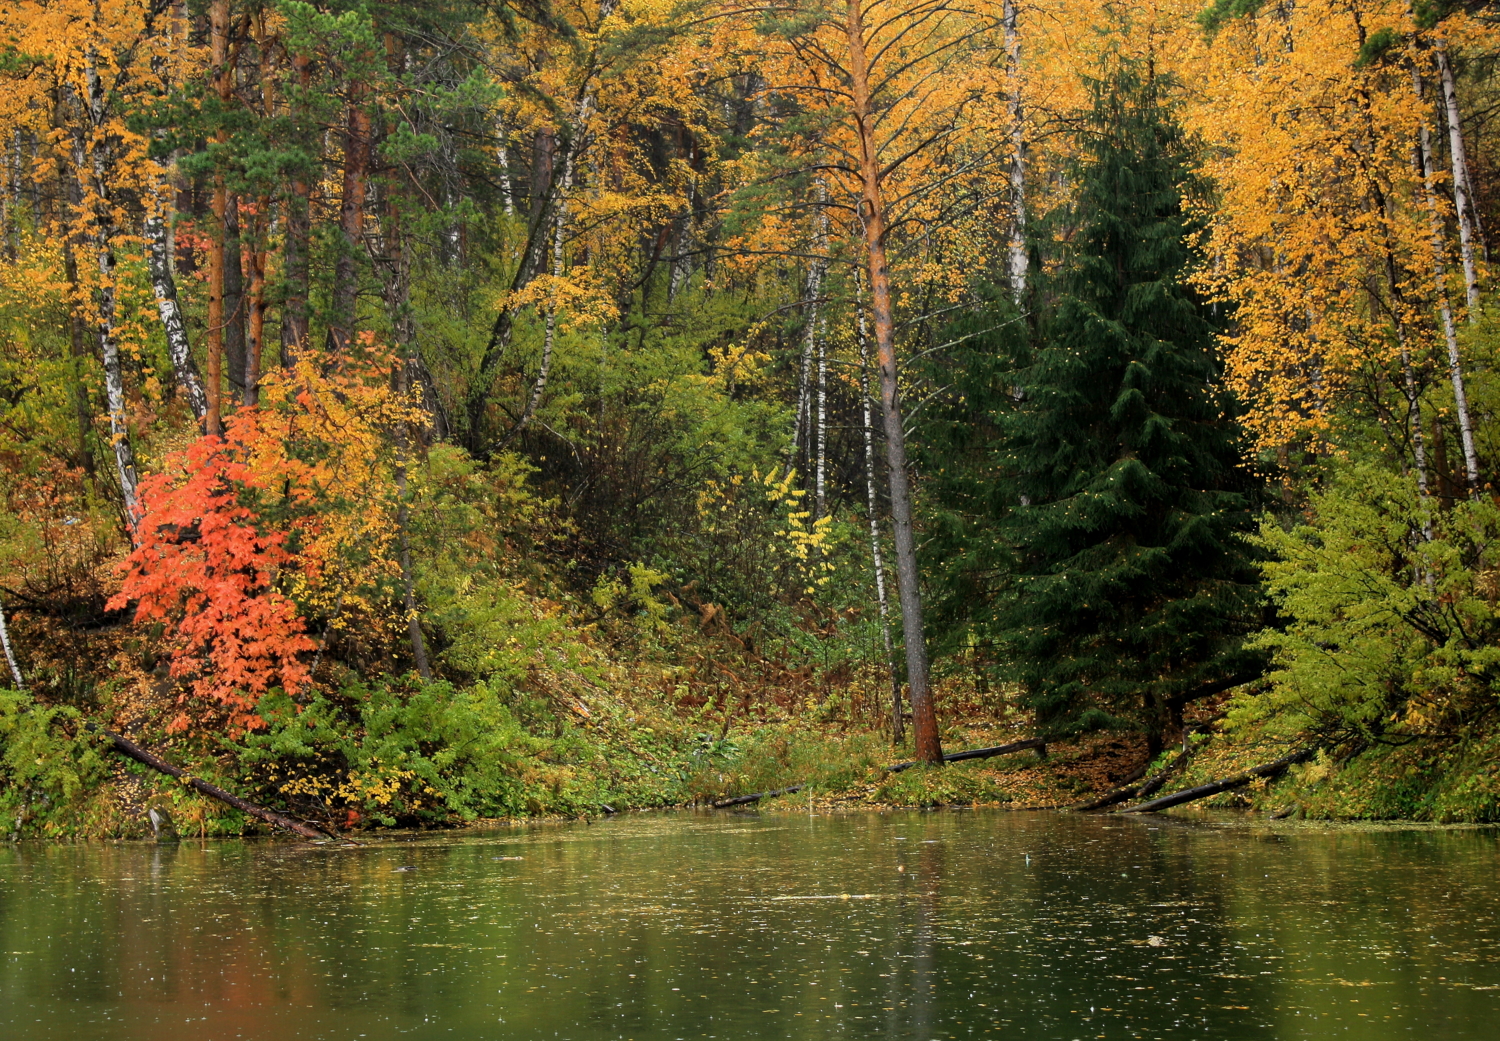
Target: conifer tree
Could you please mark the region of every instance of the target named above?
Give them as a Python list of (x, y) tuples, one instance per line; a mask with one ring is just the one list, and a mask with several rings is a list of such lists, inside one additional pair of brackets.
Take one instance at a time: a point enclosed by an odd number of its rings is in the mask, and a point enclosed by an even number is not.
[(988, 496), (1008, 575), (990, 583), (993, 633), (999, 653), (1021, 684), (1045, 735), (1127, 724), (1144, 730), (1154, 751), (1179, 724), (1182, 704), (1197, 692), (1254, 671), (1254, 657), (1242, 648), (1242, 636), (1259, 624), (1261, 599), (1246, 534), (1252, 523), (1255, 481), (1243, 467), (1233, 403), (1221, 389), (1214, 315), (1186, 281), (1195, 260), (1189, 241), (1195, 225), (1185, 206), (1194, 188), (1187, 143), (1162, 96), (1168, 85), (1149, 68), (1126, 63), (1095, 84), (1076, 163), (1077, 196), (1064, 218), (1071, 229), (1029, 359), (1009, 380), (1015, 396), (996, 418), (995, 494)]

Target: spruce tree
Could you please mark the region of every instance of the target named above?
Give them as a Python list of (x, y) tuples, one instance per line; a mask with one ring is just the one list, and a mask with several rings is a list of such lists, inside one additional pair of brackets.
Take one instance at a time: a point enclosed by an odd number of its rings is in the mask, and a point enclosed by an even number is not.
[(994, 582), (988, 620), (999, 654), (1037, 712), (1042, 734), (1061, 735), (1104, 726), (1142, 728), (1155, 751), (1180, 718), (1181, 697), (1255, 668), (1242, 637), (1260, 624), (1262, 601), (1251, 551), (1243, 536), (1252, 527), (1256, 482), (1243, 465), (1233, 402), (1221, 388), (1214, 314), (1186, 280), (1197, 260), (1190, 245), (1195, 223), (1185, 204), (1197, 187), (1189, 167), (1189, 147), (1162, 97), (1166, 84), (1148, 69), (1125, 64), (1093, 87), (1093, 106), (1084, 122), (1075, 174), (1077, 193), (1058, 241), (1065, 243), (1027, 364), (1011, 377), (1019, 399), (996, 415), (994, 533), (1007, 558), (1004, 578)]

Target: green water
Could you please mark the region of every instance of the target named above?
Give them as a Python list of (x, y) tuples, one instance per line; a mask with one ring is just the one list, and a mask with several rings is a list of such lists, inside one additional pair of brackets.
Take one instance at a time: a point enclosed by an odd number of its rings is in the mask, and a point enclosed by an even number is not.
[(1181, 821), (993, 811), (847, 815), (635, 815), (600, 823), (378, 840), (356, 850), (254, 842), (0, 847), (0, 1039), (147, 1039), (687, 1039), (1192, 1038), (1493, 1038), (1500, 1034), (1500, 850), (1493, 830), (1345, 830), (1258, 826), (1231, 819)]

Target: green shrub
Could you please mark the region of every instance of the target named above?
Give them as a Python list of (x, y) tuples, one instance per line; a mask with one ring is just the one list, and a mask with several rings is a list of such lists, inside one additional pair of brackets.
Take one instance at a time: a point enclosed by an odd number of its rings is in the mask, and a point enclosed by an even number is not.
[(1262, 634), (1258, 642), (1274, 654), (1273, 692), (1238, 702), (1231, 722), (1241, 725), (1280, 716), (1329, 745), (1353, 752), (1373, 742), (1407, 740), (1414, 736), (1454, 735), (1495, 708), (1500, 681), (1500, 572), (1485, 553), (1500, 535), (1500, 508), (1492, 501), (1460, 502), (1447, 509), (1419, 497), (1413, 481), (1366, 465), (1344, 469), (1326, 491), (1311, 498), (1308, 521), (1286, 530), (1268, 521), (1257, 540), (1276, 558), (1263, 566), (1270, 594), (1288, 624)]
[(268, 695), (258, 706), (268, 730), (245, 736), (240, 754), (261, 784), (292, 805), (305, 807), (326, 818), (345, 817), (350, 824), (365, 816), (381, 824), (463, 821), (486, 817), (579, 812), (587, 800), (571, 769), (557, 761), (587, 751), (576, 738), (542, 739), (527, 732), (492, 686), (481, 682), (460, 690), (447, 682), (432, 682), (406, 688), (386, 683), (352, 683), (333, 697), (319, 696), (301, 707), (279, 692)]
[[(109, 768), (100, 741), (78, 730), (79, 713), (71, 707), (49, 707), (36, 704), (29, 694), (0, 689), (0, 816), (4, 832), (15, 835), (40, 834), (56, 835), (77, 833), (85, 804), (107, 777)], [(76, 734), (70, 737), (65, 728), (71, 724)]]

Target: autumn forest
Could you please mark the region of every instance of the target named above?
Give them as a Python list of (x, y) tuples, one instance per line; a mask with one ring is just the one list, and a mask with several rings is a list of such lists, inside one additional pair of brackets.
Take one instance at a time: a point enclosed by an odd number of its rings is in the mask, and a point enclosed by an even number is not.
[(0, 18), (0, 816), (13, 837), (149, 836), (162, 818), (198, 835), (282, 827), (316, 833), (706, 804), (795, 787), (803, 798), (882, 804), (1114, 805), (1231, 776), (1214, 803), (1310, 817), (1500, 820), (1500, 324), (1489, 248), (1500, 219), (1500, 7), (1452, 0), (553, 0), (9, 0)]

